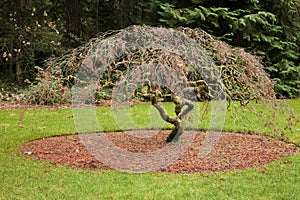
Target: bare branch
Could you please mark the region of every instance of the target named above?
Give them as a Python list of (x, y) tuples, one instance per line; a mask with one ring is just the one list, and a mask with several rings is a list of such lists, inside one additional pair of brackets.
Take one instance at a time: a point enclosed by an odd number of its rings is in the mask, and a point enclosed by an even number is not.
[(173, 118), (167, 114), (166, 113), (165, 109), (160, 105), (156, 103), (153, 103), (155, 104), (151, 104), (159, 111), (161, 118), (162, 116), (163, 121), (164, 119), (165, 121), (175, 125), (181, 121), (177, 120), (179, 119)]
[(182, 103), (183, 105), (187, 105), (188, 107), (184, 110), (183, 110), (178, 114), (178, 118), (181, 119), (191, 111), (193, 110), (194, 106), (194, 104), (190, 101), (186, 99), (181, 100), (183, 101)]

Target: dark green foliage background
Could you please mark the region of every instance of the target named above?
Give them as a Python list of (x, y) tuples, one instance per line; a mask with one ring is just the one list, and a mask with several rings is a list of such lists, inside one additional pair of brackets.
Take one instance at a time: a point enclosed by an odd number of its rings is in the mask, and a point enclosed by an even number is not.
[(282, 96), (292, 98), (300, 97), (300, 66), (299, 62), (300, 30), (300, 0), (230, 0), (216, 1), (194, 0), (133, 0), (129, 1), (121, 0), (88, 0), (84, 1), (74, 0), (46, 0), (42, 1), (30, 0), (2, 0), (0, 4), (0, 21), (1, 25), (0, 34), (0, 80), (6, 84), (14, 83), (22, 85), (26, 79), (35, 80), (37, 72), (36, 67), (45, 68), (44, 60), (55, 56), (59, 56), (84, 43), (101, 32), (123, 28), (133, 24), (147, 24), (155, 26), (165, 26), (170, 27), (187, 26), (193, 28), (200, 28), (218, 38), (227, 42), (236, 47), (243, 47), (249, 52), (262, 57), (265, 65), (265, 69), (276, 82), (275, 89)]
[(246, 50), (262, 57), (265, 64), (265, 69), (270, 75), (273, 80), (277, 81), (275, 90), (286, 97), (299, 97), (300, 91), (300, 66), (299, 62), (300, 30), (300, 0), (267, 0), (263, 1), (255, 0), (233, 0), (215, 1), (193, 0), (151, 0), (149, 10), (160, 23), (170, 27), (187, 26), (194, 28), (199, 27), (220, 39), (224, 40), (234, 46), (244, 47)]

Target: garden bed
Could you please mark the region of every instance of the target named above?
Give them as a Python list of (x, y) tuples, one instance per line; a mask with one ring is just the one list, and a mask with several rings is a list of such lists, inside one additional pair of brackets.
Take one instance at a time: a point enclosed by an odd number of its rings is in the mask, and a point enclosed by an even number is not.
[[(299, 152), (299, 148), (291, 143), (286, 143), (267, 136), (263, 136), (223, 132), (220, 139), (218, 140), (213, 149), (208, 155), (201, 159), (198, 156), (200, 148), (204, 140), (205, 136), (205, 132), (197, 132), (194, 140), (188, 148), (187, 152), (183, 156), (176, 160), (171, 164), (158, 170), (159, 172), (182, 173), (189, 173), (207, 171), (223, 171), (248, 168), (255, 168), (280, 159), (289, 156), (293, 155)], [(107, 166), (101, 162), (101, 158), (96, 159), (86, 148), (79, 135), (64, 136), (45, 138), (29, 142), (20, 146), (20, 151), (30, 157), (40, 160), (48, 161), (52, 163), (64, 165), (72, 168), (93, 169), (111, 169), (111, 167)], [(131, 134), (127, 134), (120, 132), (103, 133), (117, 146), (122, 149), (132, 152), (139, 153), (154, 151), (167, 145), (165, 140), (169, 132), (168, 130), (164, 130), (151, 137), (136, 137)], [(143, 135), (152, 134), (150, 130), (144, 130), (142, 131), (135, 131)], [(92, 137), (97, 137), (97, 134), (93, 134)]]

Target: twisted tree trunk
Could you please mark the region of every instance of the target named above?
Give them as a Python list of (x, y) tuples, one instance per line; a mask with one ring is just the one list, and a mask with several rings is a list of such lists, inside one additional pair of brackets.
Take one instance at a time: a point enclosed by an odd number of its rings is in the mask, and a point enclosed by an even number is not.
[[(168, 136), (166, 142), (178, 141), (183, 132), (182, 121), (183, 117), (187, 115), (194, 107), (193, 103), (188, 100), (182, 98), (176, 97), (178, 96), (172, 95), (172, 100), (175, 105), (175, 109), (176, 117), (172, 117), (166, 113), (165, 109), (159, 104), (158, 103), (158, 99), (157, 95), (155, 95), (151, 97), (151, 102), (152, 104), (158, 111), (163, 120), (170, 123), (174, 125), (174, 128)], [(187, 106), (186, 110), (182, 108), (186, 105), (188, 105)]]

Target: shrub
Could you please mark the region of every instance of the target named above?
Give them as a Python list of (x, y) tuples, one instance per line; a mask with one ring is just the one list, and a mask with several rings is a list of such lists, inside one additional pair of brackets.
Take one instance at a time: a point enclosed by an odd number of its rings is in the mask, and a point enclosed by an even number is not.
[(66, 80), (66, 78), (64, 77), (59, 69), (56, 69), (55, 72), (51, 72), (38, 67), (35, 67), (38, 71), (35, 81), (31, 82), (27, 80), (27, 81), (30, 85), (28, 90), (25, 95), (24, 98), (27, 102), (34, 104), (48, 105), (59, 104), (63, 104), (70, 103), (71, 101), (71, 91), (69, 87), (65, 84)]

